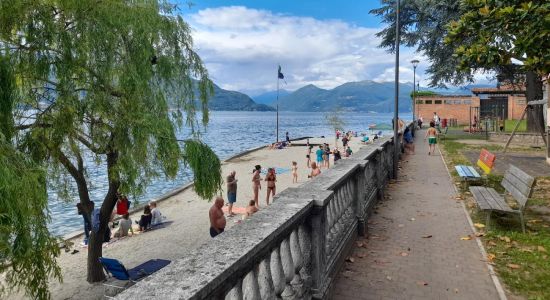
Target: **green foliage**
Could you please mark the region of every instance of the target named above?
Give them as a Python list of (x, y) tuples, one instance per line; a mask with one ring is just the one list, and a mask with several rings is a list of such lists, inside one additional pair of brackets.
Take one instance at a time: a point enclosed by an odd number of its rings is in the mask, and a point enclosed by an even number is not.
[(430, 96), (437, 95), (437, 93), (432, 91), (413, 91), (415, 92), (411, 92), (410, 95), (411, 99), (414, 99), (416, 97), (426, 96)]
[[(206, 125), (208, 121), (208, 99), (213, 91), (213, 85), (199, 56), (194, 52), (190, 29), (172, 4), (165, 0), (111, 1), (81, 0), (39, 0), (35, 1), (15, 0), (1, 0), (0, 5), (0, 58), (9, 61), (15, 84), (17, 98), (12, 108), (15, 135), (10, 142), (29, 159), (48, 169), (48, 180), (65, 196), (75, 200), (76, 195), (65, 189), (68, 174), (76, 184), (80, 201), (85, 204), (90, 200), (87, 169), (90, 163), (105, 166), (109, 189), (100, 210), (111, 212), (116, 201), (115, 191), (137, 195), (156, 177), (173, 178), (186, 157), (193, 160), (197, 156), (183, 154), (174, 133), (185, 125), (195, 132), (200, 124)], [(201, 195), (210, 195), (219, 185), (217, 168), (201, 169), (192, 161), (191, 165), (196, 167)], [(104, 277), (97, 258), (101, 253), (101, 239), (92, 234), (95, 252), (89, 251), (88, 281), (99, 281)], [(208, 158), (213, 159), (215, 155), (201, 148)], [(196, 112), (202, 112), (202, 120), (196, 120)], [(102, 220), (101, 228), (105, 228), (107, 219)], [(41, 211), (46, 218), (47, 211)], [(210, 174), (214, 180), (208, 180)]]
[[(400, 30), (401, 44), (410, 47), (416, 46), (417, 51), (424, 54), (428, 57), (430, 65), (425, 72), (430, 75), (430, 87), (443, 87), (447, 84), (459, 85), (473, 80), (473, 73), (469, 70), (457, 69), (458, 60), (453, 56), (454, 48), (445, 45), (444, 39), (448, 32), (446, 25), (450, 22), (458, 20), (463, 12), (460, 1), (454, 0), (401, 0), (400, 13)], [(383, 22), (388, 25), (376, 35), (382, 39), (380, 46), (393, 53), (395, 49), (395, 14), (396, 0), (381, 0), (381, 7), (370, 11), (370, 13), (382, 18)]]
[(13, 76), (8, 60), (0, 57), (0, 133), (2, 133), (7, 140), (11, 140), (14, 130), (14, 125), (12, 113), (14, 107), (15, 101), (15, 79)]
[(512, 59), (522, 61), (522, 67), (524, 71), (534, 71), (540, 75), (544, 75), (550, 72), (550, 19), (550, 2), (543, 0), (526, 0), (520, 1), (514, 0), (496, 1), (466, 0), (461, 2), (461, 10), (464, 12), (459, 19), (448, 24), (449, 33), (445, 40), (446, 44), (455, 49), (455, 56), (458, 60), (458, 66), (464, 70), (492, 69), (512, 64)]
[(4, 140), (0, 140), (0, 271), (5, 277), (5, 282), (0, 284), (0, 296), (13, 289), (23, 288), (28, 296), (37, 299), (49, 299), (48, 280), (50, 276), (61, 280), (61, 273), (55, 259), (60, 254), (56, 239), (50, 236), (47, 227), (49, 216), (47, 211), (46, 174), (44, 170), (17, 151)]
[(186, 140), (184, 148), (185, 161), (190, 166), (193, 171), (194, 177), (194, 190), (201, 198), (211, 200), (221, 189), (222, 180), (221, 163), (219, 159), (209, 146), (197, 140)]

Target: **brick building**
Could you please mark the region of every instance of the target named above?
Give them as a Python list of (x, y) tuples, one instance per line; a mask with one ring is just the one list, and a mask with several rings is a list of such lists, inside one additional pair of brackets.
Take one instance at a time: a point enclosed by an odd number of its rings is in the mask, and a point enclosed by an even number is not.
[(509, 86), (502, 86), (494, 88), (474, 88), (471, 95), (441, 95), (419, 96), (416, 99), (416, 116), (423, 117), (425, 121), (431, 119), (435, 111), (443, 119), (456, 119), (459, 125), (466, 125), (474, 121), (474, 116), (479, 120), (486, 118), (496, 118), (504, 120), (509, 119), (519, 119), (526, 106), (525, 89)]

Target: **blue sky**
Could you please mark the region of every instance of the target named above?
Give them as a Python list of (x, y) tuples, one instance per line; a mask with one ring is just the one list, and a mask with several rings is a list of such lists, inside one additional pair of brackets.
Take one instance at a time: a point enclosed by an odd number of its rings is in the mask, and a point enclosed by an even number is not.
[[(179, 0), (180, 12), (191, 27), (195, 48), (205, 63), (214, 82), (222, 88), (244, 92), (252, 96), (276, 89), (277, 77), (277, 64), (281, 65), (287, 83), (282, 87), (288, 90), (294, 90), (309, 84), (328, 89), (353, 81), (372, 80), (381, 82), (394, 80), (394, 55), (390, 54), (378, 47), (380, 40), (376, 36), (383, 26), (378, 18), (367, 13), (379, 5), (379, 0), (357, 1), (318, 1), (306, 0), (284, 1), (261, 0), (249, 1), (193, 0), (194, 5), (189, 8), (186, 1)], [(400, 55), (400, 82), (413, 82), (413, 69), (409, 61), (416, 59), (420, 60), (416, 75), (422, 86), (427, 85), (428, 79), (424, 72), (428, 65), (427, 59), (421, 54), (415, 53), (414, 49), (402, 47)]]

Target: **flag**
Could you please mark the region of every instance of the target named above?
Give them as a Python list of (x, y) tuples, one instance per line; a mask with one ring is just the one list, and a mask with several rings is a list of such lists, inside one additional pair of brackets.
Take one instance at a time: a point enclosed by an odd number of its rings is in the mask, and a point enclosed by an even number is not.
[(282, 72), (281, 71), (281, 67), (279, 64), (278, 71), (278, 78), (280, 79), (284, 79), (284, 76)]

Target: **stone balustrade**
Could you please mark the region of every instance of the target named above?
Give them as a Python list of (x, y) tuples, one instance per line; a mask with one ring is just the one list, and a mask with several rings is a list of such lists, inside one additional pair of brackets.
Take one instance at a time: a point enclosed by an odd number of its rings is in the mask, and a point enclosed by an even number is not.
[(178, 260), (119, 294), (116, 299), (225, 299), (229, 300), (256, 299), (325, 299), (329, 297), (332, 281), (350, 250), (357, 235), (364, 235), (369, 212), (378, 199), (382, 198), (384, 188), (393, 172), (393, 138), (382, 138), (358, 151), (350, 158), (342, 160), (316, 178), (297, 187), (287, 189), (276, 196), (272, 205), (195, 249), (188, 252), (183, 259)]

